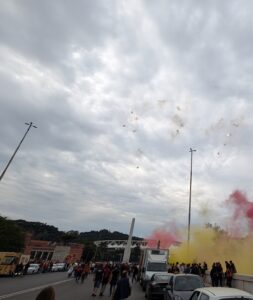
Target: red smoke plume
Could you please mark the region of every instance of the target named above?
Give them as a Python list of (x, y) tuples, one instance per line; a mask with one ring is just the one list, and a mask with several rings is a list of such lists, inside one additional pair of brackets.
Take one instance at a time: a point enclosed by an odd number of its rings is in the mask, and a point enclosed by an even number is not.
[[(230, 195), (228, 201), (227, 199), (227, 203), (231, 206), (232, 204), (233, 211), (233, 215), (232, 224), (236, 224), (236, 222), (238, 227), (238, 223), (242, 225), (242, 224), (246, 224), (248, 232), (253, 230), (253, 203), (248, 200), (246, 195), (240, 191), (236, 190)], [(236, 231), (240, 231), (240, 228), (236, 228), (239, 229)]]
[(162, 249), (166, 249), (170, 247), (171, 245), (176, 244), (179, 242), (179, 238), (175, 228), (170, 231), (170, 230), (163, 228), (162, 228), (154, 231), (149, 237), (145, 239), (148, 243), (147, 246), (151, 248), (157, 248), (158, 244), (159, 241), (160, 245), (161, 250)]

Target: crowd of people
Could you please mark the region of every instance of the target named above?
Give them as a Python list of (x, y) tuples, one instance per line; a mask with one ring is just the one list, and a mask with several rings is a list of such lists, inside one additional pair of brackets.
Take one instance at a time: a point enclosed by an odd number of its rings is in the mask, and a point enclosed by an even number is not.
[[(115, 300), (125, 299), (129, 297), (131, 293), (131, 284), (138, 280), (139, 269), (137, 264), (128, 264), (98, 263), (80, 263), (69, 266), (68, 277), (74, 276), (76, 283), (83, 283), (90, 273), (93, 278), (93, 284), (91, 294), (93, 297), (97, 296), (103, 296), (106, 290), (107, 286), (109, 286), (108, 294)], [(231, 288), (231, 281), (232, 283), (233, 274), (237, 272), (235, 265), (232, 261), (225, 261), (225, 272), (220, 262), (214, 262), (210, 271), (210, 275), (212, 286), (222, 286), (226, 285)], [(206, 272), (208, 268), (207, 262), (187, 264), (178, 262), (169, 265), (168, 272), (173, 273), (195, 274), (201, 276), (205, 282)], [(52, 297), (47, 299), (54, 300), (54, 291), (50, 288), (46, 290)], [(36, 298), (36, 300), (46, 299), (48, 298)]]
[(210, 271), (210, 274), (212, 285), (216, 287), (226, 285), (229, 287), (233, 286), (232, 285), (233, 274), (237, 273), (237, 271), (234, 263), (230, 259), (229, 263), (228, 261), (225, 261), (225, 272), (220, 262), (214, 262)]
[(92, 292), (92, 296), (103, 296), (105, 292), (107, 286), (109, 286), (109, 295), (114, 297), (112, 298), (116, 300), (121, 299), (122, 295), (126, 298), (130, 295), (131, 291), (131, 286), (129, 278), (130, 275), (132, 283), (137, 280), (138, 270), (137, 265), (121, 264), (106, 263), (106, 264), (101, 263), (93, 264), (84, 263), (80, 263), (70, 267), (68, 273), (68, 277), (71, 277), (73, 273), (76, 283), (83, 283), (87, 277), (91, 272), (93, 275), (93, 279), (94, 283)]
[[(232, 285), (233, 274), (237, 273), (237, 271), (234, 263), (230, 260), (229, 262), (225, 260), (225, 272), (220, 262), (214, 262), (210, 271), (211, 284), (215, 287), (222, 286), (227, 285), (225, 286), (231, 287)], [(197, 263), (187, 264), (176, 262), (178, 263), (172, 264), (169, 267), (168, 273), (183, 273), (187, 274), (188, 273), (195, 274), (201, 276), (205, 281), (206, 273), (207, 269), (208, 271), (208, 267), (206, 262), (201, 263)]]
[(206, 262), (203, 262), (203, 264), (199, 263), (195, 263), (189, 264), (181, 263), (181, 265), (178, 261), (177, 263), (169, 265), (168, 273), (183, 273), (187, 274), (189, 273), (198, 275), (204, 277), (208, 267)]
[[(93, 278), (92, 296), (103, 296), (106, 290), (106, 287), (109, 286), (109, 296), (113, 298), (110, 299), (116, 300), (125, 299), (129, 297), (131, 293), (131, 282), (137, 281), (138, 269), (137, 265), (122, 264), (104, 263), (106, 264), (100, 263), (93, 264), (85, 263), (80, 263), (69, 266), (68, 277), (74, 276), (76, 283), (83, 283), (90, 273)], [(55, 292), (53, 287), (48, 287), (44, 289), (37, 295), (36, 300), (55, 300)]]

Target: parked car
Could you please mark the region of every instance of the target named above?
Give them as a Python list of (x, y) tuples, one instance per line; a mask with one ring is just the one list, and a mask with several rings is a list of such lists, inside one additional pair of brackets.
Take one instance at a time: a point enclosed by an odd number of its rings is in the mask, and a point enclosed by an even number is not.
[(169, 300), (189, 300), (192, 294), (195, 289), (204, 287), (204, 283), (202, 278), (200, 276), (192, 274), (174, 274), (171, 278), (168, 287), (168, 292), (167, 296)]
[(170, 273), (165, 274), (163, 273), (157, 273), (153, 274), (150, 281), (148, 285), (147, 284), (146, 292), (145, 296), (146, 296), (148, 300), (155, 299), (165, 298), (167, 291), (167, 287), (171, 279), (174, 274)]
[(40, 268), (39, 264), (30, 264), (30, 265), (27, 270), (27, 274), (34, 274), (39, 273), (40, 269)]
[(53, 263), (52, 270), (53, 271), (66, 271), (67, 269), (66, 263), (55, 263), (54, 265)]
[(195, 290), (190, 299), (191, 300), (239, 300), (237, 299), (244, 300), (253, 299), (253, 295), (249, 293), (239, 289), (224, 287), (206, 287), (204, 288), (199, 288)]

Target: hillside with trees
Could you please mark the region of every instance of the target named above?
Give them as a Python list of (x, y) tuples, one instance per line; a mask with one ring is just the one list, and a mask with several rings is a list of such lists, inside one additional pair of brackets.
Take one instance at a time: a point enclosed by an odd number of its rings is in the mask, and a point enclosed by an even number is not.
[[(24, 246), (24, 237), (26, 232), (32, 233), (32, 239), (49, 241), (56, 242), (64, 244), (73, 243), (79, 243), (84, 244), (84, 257), (89, 260), (95, 255), (99, 258), (101, 258), (102, 252), (104, 256), (103, 245), (101, 245), (97, 250), (94, 241), (99, 240), (127, 240), (128, 234), (121, 233), (117, 231), (112, 232), (106, 229), (103, 229), (99, 231), (81, 232), (76, 231), (72, 230), (65, 232), (66, 231), (61, 231), (56, 227), (45, 223), (37, 222), (31, 222), (24, 220), (10, 220), (4, 217), (0, 217), (0, 251), (21, 251)], [(138, 237), (133, 237), (133, 239), (139, 240), (143, 239)]]
[(24, 233), (22, 229), (12, 221), (0, 216), (0, 251), (12, 251), (17, 252), (21, 251), (24, 246)]
[[(69, 242), (76, 243), (81, 243), (89, 241), (104, 240), (127, 240), (128, 234), (121, 233), (117, 231), (112, 232), (106, 229), (103, 229), (99, 231), (81, 232), (76, 231), (72, 230), (66, 232), (62, 231), (59, 231), (57, 227), (45, 223), (35, 222), (31, 222), (23, 220), (16, 220), (12, 221), (25, 232), (29, 232), (32, 233), (33, 239), (52, 241), (58, 242), (69, 243)], [(136, 237), (132, 239), (140, 240), (143, 238)]]

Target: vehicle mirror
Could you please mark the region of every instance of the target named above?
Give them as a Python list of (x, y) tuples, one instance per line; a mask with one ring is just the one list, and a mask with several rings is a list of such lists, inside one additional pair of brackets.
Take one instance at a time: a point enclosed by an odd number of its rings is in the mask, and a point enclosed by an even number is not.
[(172, 285), (170, 284), (169, 283), (166, 287), (167, 290), (171, 290), (172, 292)]

